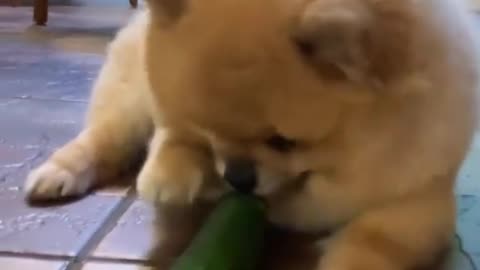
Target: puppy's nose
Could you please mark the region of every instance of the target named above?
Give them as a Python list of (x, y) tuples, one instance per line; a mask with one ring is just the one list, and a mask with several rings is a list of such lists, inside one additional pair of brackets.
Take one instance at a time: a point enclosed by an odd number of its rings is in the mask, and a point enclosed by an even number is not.
[(256, 167), (253, 161), (246, 160), (242, 159), (233, 159), (227, 161), (224, 176), (225, 180), (235, 189), (240, 192), (249, 193), (253, 191), (256, 185), (257, 179)]

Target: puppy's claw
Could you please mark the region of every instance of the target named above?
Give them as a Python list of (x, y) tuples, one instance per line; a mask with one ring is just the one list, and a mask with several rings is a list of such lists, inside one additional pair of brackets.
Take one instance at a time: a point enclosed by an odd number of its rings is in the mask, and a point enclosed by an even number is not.
[(142, 199), (155, 203), (176, 204), (188, 204), (193, 203), (200, 191), (202, 184), (203, 175), (198, 172), (192, 172), (186, 175), (184, 173), (170, 176), (166, 173), (161, 171), (151, 172), (147, 169), (143, 169), (137, 180), (137, 192)]
[(31, 172), (28, 177), (24, 186), (24, 191), (28, 200), (45, 200), (82, 195), (86, 193), (92, 184), (91, 177), (81, 177), (60, 166), (52, 161), (48, 161)]

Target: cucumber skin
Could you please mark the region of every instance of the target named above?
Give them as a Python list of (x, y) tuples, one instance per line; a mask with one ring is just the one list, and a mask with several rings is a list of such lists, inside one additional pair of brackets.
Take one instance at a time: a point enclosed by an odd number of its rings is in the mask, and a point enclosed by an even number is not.
[(266, 212), (265, 207), (261, 201), (255, 197), (249, 195), (237, 193), (229, 194), (220, 201), (217, 206), (210, 215), (185, 252), (178, 258), (173, 266), (170, 270), (254, 270), (261, 255), (264, 246), (266, 226)]

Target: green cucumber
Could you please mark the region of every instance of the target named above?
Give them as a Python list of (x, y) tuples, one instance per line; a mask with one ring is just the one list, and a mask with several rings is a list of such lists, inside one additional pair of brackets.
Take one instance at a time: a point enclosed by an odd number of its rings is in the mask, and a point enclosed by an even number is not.
[(205, 223), (185, 251), (175, 262), (170, 270), (254, 270), (261, 255), (264, 245), (266, 225), (266, 214), (265, 207), (261, 200), (253, 196), (239, 193), (234, 193), (228, 195), (221, 200), (207, 219)]

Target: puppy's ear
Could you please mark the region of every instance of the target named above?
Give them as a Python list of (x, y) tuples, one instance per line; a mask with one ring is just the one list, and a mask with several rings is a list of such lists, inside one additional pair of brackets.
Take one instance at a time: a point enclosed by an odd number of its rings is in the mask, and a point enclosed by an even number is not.
[(188, 3), (188, 0), (148, 0), (148, 5), (152, 12), (152, 17), (158, 19), (164, 23), (173, 23), (177, 21), (186, 11)]
[(367, 5), (366, 1), (352, 0), (315, 0), (308, 4), (304, 9), (299, 19), (294, 35), (294, 41), (305, 58), (309, 62), (318, 70), (321, 75), (336, 79), (344, 79), (352, 81), (359, 81), (376, 77), (381, 80), (384, 76), (389, 76), (388, 72), (396, 72), (396, 68), (403, 63), (401, 57), (405, 57), (407, 37), (404, 30), (407, 26), (407, 20), (398, 14), (398, 7), (374, 7)]

